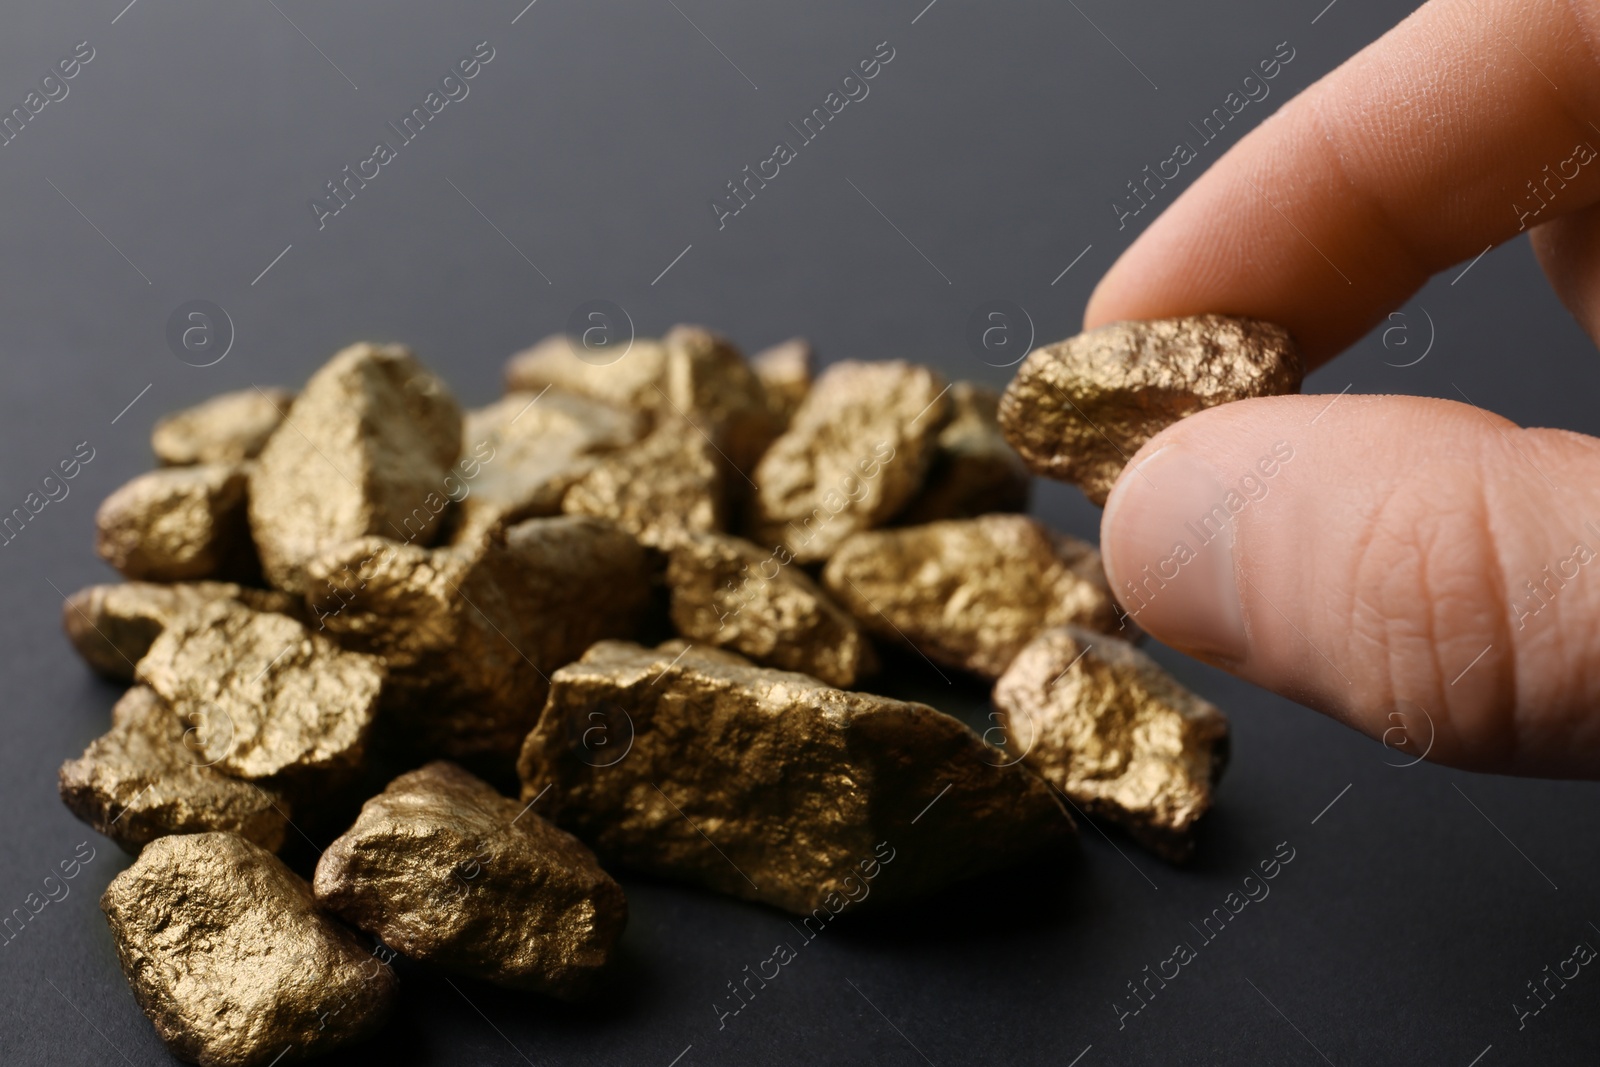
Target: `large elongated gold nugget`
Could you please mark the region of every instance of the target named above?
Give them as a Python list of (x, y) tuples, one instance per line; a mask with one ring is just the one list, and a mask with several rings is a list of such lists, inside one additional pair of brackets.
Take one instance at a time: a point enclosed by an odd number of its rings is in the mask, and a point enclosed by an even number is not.
[(1146, 654), (1119, 639), (1068, 626), (1043, 633), (1021, 652), (994, 688), (994, 701), (1003, 716), (1007, 750), (1061, 789), (1091, 816), (1106, 818), (1121, 825), (1149, 849), (1176, 863), (1193, 853), (1193, 825), (1211, 805), (1212, 791), (1226, 766), (1229, 723), (1215, 706), (1185, 689)]
[(624, 530), (604, 520), (564, 516), (526, 520), (475, 547), (425, 549), (376, 538), (359, 539), (325, 555), (311, 570), (323, 580), (310, 599), (319, 621), (347, 647), (381, 655), (388, 666), (384, 730), (421, 753), (458, 757), (485, 754), (513, 757), (544, 703), (550, 674), (601, 638), (633, 635), (650, 597), (650, 568), (643, 549)]
[(1113, 632), (1118, 628), (1117, 613), (1097, 551), (1089, 544), (1053, 531), (1035, 519), (1020, 515), (986, 515), (978, 518), (859, 533), (843, 544), (824, 570), (823, 583), (830, 593), (869, 630), (889, 641), (906, 642), (933, 661), (993, 679), (999, 676), (1025, 644), (1048, 627), (1070, 623)]
[(866, 363), (846, 361), (832, 365), (816, 380), (785, 431), (764, 454), (755, 472), (754, 540), (763, 545), (784, 545), (799, 562), (824, 561), (851, 533), (885, 524), (916, 495), (937, 448), (938, 435), (950, 412), (944, 380), (931, 369), (900, 361)]
[(1000, 401), (999, 418), (1005, 436), (1035, 473), (1078, 484), (1093, 502), (1103, 505), (1121, 470), (1144, 443), (1166, 426), (1203, 409), (1234, 400), (1299, 392), (1305, 369), (1297, 347), (1284, 328), (1256, 320), (1203, 315), (1176, 319), (1111, 324), (1038, 349), (1027, 355)]
[(384, 792), (366, 802), (356, 823), (324, 852), (317, 865), (313, 887), (319, 904), (412, 958), (488, 982), (574, 1000), (582, 997), (611, 958), (627, 920), (624, 892), (580, 841), (450, 762), (436, 762), (392, 780)]
[(130, 579), (168, 582), (203, 579), (242, 580), (258, 579), (259, 569), (247, 519), (248, 464), (203, 464), (164, 468), (136, 477), (109, 496), (98, 509), (96, 548), (101, 557)]
[(263, 1067), (302, 1061), (355, 1043), (373, 1034), (389, 1013), (398, 983), (390, 967), (362, 946), (356, 935), (316, 909), (309, 886), (267, 851), (232, 833), (165, 836), (148, 844), (133, 865), (112, 880), (101, 900), (123, 971), (138, 1002), (174, 1056), (209, 1067)]
[(288, 801), (275, 790), (226, 776), (211, 767), (194, 737), (206, 724), (184, 725), (154, 691), (140, 685), (123, 696), (112, 709), (112, 730), (91, 743), (80, 758), (63, 763), (58, 776), (61, 799), (74, 814), (132, 854), (157, 836), (214, 831), (233, 831), (273, 852), (281, 846), (288, 820)]
[(258, 610), (297, 616), (304, 614), (304, 604), (296, 597), (276, 591), (255, 589), (219, 582), (173, 583), (128, 582), (87, 587), (69, 596), (63, 605), (62, 626), (75, 649), (94, 670), (112, 679), (132, 681), (135, 665), (173, 617), (218, 600), (232, 600)]
[(874, 901), (902, 900), (1017, 860), (1069, 837), (1072, 823), (1046, 783), (1021, 767), (1011, 765), (960, 722), (924, 705), (833, 689), (806, 675), (739, 665), (727, 656), (653, 650), (622, 642), (603, 642), (554, 675), (550, 700), (525, 745), (519, 765), (525, 802), (543, 796), (539, 810), (589, 843), (604, 860), (804, 914), (859, 895), (860, 863), (880, 848), (895, 854), (870, 887)]
[(666, 575), (671, 594), (671, 617), (677, 632), (692, 640), (730, 649), (769, 666), (809, 674), (831, 685), (848, 688), (875, 666), (871, 645), (853, 618), (837, 606), (781, 549), (773, 553), (735, 536), (696, 533), (673, 544)]
[(342, 779), (358, 770), (378, 705), (385, 669), (378, 658), (344, 650), (288, 616), (254, 611), (229, 601), (219, 601), (172, 619), (137, 666), (136, 677), (163, 697), (183, 723), (204, 724), (193, 740), (206, 760), (222, 772), (246, 779), (280, 778), (295, 786), (317, 786)]
[(250, 479), (250, 522), (265, 574), (274, 587), (302, 594), (307, 588), (304, 567), (324, 549), (370, 533), (427, 546), (438, 537), (449, 491), (446, 481), (461, 445), (461, 414), (447, 387), (403, 347), (360, 344), (342, 350), (311, 378), (279, 427), (265, 444)]
[(155, 424), (151, 440), (153, 450), (162, 465), (177, 466), (207, 463), (236, 463), (255, 458), (293, 401), (293, 394), (277, 387), (244, 389), (219, 395), (194, 406), (164, 417)]
[(962, 380), (953, 384), (949, 394), (951, 416), (937, 437), (937, 447), (924, 482), (916, 497), (894, 520), (897, 525), (914, 525), (940, 520), (970, 517), (993, 512), (1026, 512), (1032, 479), (1026, 466), (1002, 436), (998, 422), (999, 392)]

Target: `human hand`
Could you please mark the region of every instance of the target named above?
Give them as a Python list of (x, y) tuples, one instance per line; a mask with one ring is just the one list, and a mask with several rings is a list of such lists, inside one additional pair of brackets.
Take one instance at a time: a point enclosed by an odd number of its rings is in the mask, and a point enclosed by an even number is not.
[[(1153, 636), (1378, 737), (1402, 723), (1420, 756), (1432, 722), (1431, 760), (1492, 772), (1600, 777), (1600, 440), (1561, 430), (1527, 429), (1463, 403), (1415, 397), (1288, 396), (1244, 401), (1207, 410), (1171, 426), (1140, 449), (1108, 498), (1100, 537), (1109, 578), (1125, 609)], [(1260, 318), (1287, 326), (1314, 369), (1363, 335), (1440, 270), (1529, 229), (1536, 254), (1556, 292), (1592, 337), (1600, 339), (1600, 133), (1600, 6), (1519, 0), (1431, 0), (1393, 30), (1293, 100), (1229, 151), (1137, 239), (1101, 281), (1087, 307), (1084, 326), (1212, 312)], [(1228, 529), (1208, 542), (1194, 522), (1227, 501)]]

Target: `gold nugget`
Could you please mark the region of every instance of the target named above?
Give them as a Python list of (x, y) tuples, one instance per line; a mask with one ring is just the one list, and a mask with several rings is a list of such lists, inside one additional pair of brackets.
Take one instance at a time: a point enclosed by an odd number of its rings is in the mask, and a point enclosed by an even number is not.
[(101, 900), (123, 971), (141, 1008), (175, 1057), (210, 1067), (257, 1067), (301, 1061), (353, 1044), (376, 1033), (393, 1004), (399, 983), (389, 966), (362, 946), (354, 934), (317, 910), (309, 886), (270, 853), (232, 833), (166, 836), (148, 844), (133, 865), (112, 880)]
[(550, 388), (534, 393), (513, 392), (496, 403), (467, 413), (463, 424), (462, 457), (453, 476), (447, 480), (447, 494), (455, 503), (456, 519), (450, 540), (457, 545), (469, 542), (497, 524), (560, 514), (564, 493), (599, 462), (599, 457), (637, 442), (641, 431), (641, 416), (583, 396)]
[(547, 698), (547, 676), (601, 638), (633, 635), (650, 597), (650, 568), (643, 549), (623, 529), (597, 518), (565, 517), (528, 519), (475, 546), (429, 550), (372, 537), (353, 541), (323, 555), (310, 570), (321, 582), (308, 596), (318, 620), (347, 647), (382, 656), (388, 667), (385, 734), (420, 753), (452, 756), (499, 755), (508, 766)]
[(853, 618), (840, 609), (793, 561), (782, 547), (770, 552), (740, 538), (716, 534), (697, 534), (684, 537), (672, 546), (667, 570), (672, 622), (683, 637), (739, 652), (765, 665), (809, 674), (833, 686), (848, 687), (875, 667), (871, 646)]
[(750, 360), (751, 368), (761, 382), (778, 425), (786, 428), (811, 387), (814, 354), (810, 343), (803, 338), (795, 338), (755, 353)]
[(565, 493), (562, 508), (566, 514), (611, 520), (638, 538), (641, 543), (660, 548), (669, 547), (688, 534), (725, 530), (727, 523), (726, 466), (709, 441), (693, 428), (669, 421), (636, 445), (607, 456)]
[(115, 680), (132, 681), (135, 666), (172, 618), (215, 600), (231, 600), (255, 609), (300, 617), (305, 607), (298, 598), (280, 592), (242, 587), (233, 583), (207, 582), (164, 584), (142, 582), (87, 586), (64, 601), (62, 616), (63, 627), (74, 648), (93, 670)]
[(164, 417), (155, 424), (151, 440), (153, 450), (162, 465), (179, 466), (208, 463), (236, 463), (255, 458), (293, 401), (293, 394), (277, 387), (246, 389), (219, 395), (192, 407)]
[(1035, 350), (1027, 356), (1002, 398), (998, 417), (1005, 436), (1035, 473), (1079, 485), (1092, 502), (1103, 505), (1125, 462), (1164, 427), (1206, 408), (1241, 399), (1299, 392), (1305, 369), (1297, 347), (1284, 328), (1256, 320), (1204, 315), (1156, 321), (1114, 323)]
[(987, 515), (976, 518), (862, 533), (843, 543), (823, 572), (823, 586), (869, 630), (886, 640), (904, 643), (934, 661), (991, 679), (998, 677), (1024, 645), (1045, 628), (1071, 623), (1114, 633), (1120, 624), (1097, 551), (1089, 544), (1050, 530), (1034, 518), (1020, 515)]
[(449, 490), (447, 483), (461, 445), (461, 415), (447, 387), (402, 347), (359, 344), (342, 350), (311, 378), (281, 425), (264, 446), (250, 479), (250, 524), (267, 578), (274, 587), (302, 594), (307, 587), (304, 566), (324, 549), (369, 533), (428, 546), (438, 536)]
[(536, 393), (548, 387), (592, 398), (626, 410), (653, 411), (658, 402), (653, 392), (663, 379), (664, 349), (658, 339), (638, 338), (613, 345), (609, 333), (604, 337), (596, 336), (597, 344), (586, 348), (582, 339), (556, 333), (509, 357), (504, 365), (504, 382), (507, 393)]
[(96, 548), (101, 557), (130, 579), (167, 582), (203, 579), (246, 580), (259, 579), (260, 570), (249, 528), (246, 499), (248, 464), (202, 464), (161, 469), (139, 476), (117, 490), (101, 504), (96, 516)]
[(1044, 632), (1019, 654), (994, 688), (994, 703), (1002, 714), (1007, 750), (1054, 784), (1090, 815), (1122, 824), (1138, 841), (1168, 860), (1178, 863), (1193, 854), (1193, 824), (1211, 807), (1212, 793), (1225, 767), (1228, 750), (1228, 721), (1216, 707), (1188, 691), (1142, 652), (1121, 640), (1071, 626)]
[(219, 724), (201, 722), (186, 726), (153, 690), (140, 685), (126, 693), (112, 709), (112, 730), (91, 743), (79, 759), (66, 761), (59, 771), (59, 789), (63, 802), (74, 814), (132, 854), (157, 836), (231, 830), (274, 853), (282, 844), (287, 823), (289, 802), (278, 791), (220, 774), (203, 753), (197, 737)]
[(548, 386), (587, 396), (624, 409), (646, 414), (657, 428), (673, 424), (706, 437), (741, 471), (748, 473), (779, 428), (760, 380), (733, 345), (715, 333), (698, 327), (679, 325), (659, 341), (639, 338), (622, 347), (585, 348), (581, 338), (552, 337), (508, 360), (505, 377), (508, 390), (536, 392)]
[(319, 904), (408, 956), (456, 973), (506, 986), (576, 1000), (586, 994), (614, 953), (628, 916), (624, 892), (580, 841), (450, 762), (435, 762), (394, 779), (383, 793), (367, 801), (354, 825), (320, 856), (313, 886)]
[(254, 611), (230, 601), (218, 601), (172, 619), (137, 666), (136, 677), (161, 695), (182, 722), (205, 725), (193, 738), (200, 754), (221, 772), (246, 779), (277, 779), (295, 787), (319, 787), (346, 779), (359, 769), (385, 674), (381, 661), (374, 657), (347, 651), (288, 616)]
[(806, 675), (739, 665), (723, 653), (703, 657), (608, 640), (554, 675), (550, 699), (518, 763), (525, 803), (543, 795), (540, 810), (617, 864), (806, 914), (860, 894), (858, 863), (881, 847), (902, 857), (885, 866), (871, 886), (873, 900), (892, 901), (929, 893), (955, 880), (1003, 866), (1068, 838), (1073, 825), (1047, 784), (1022, 767), (1010, 765), (962, 723), (925, 705), (833, 689)]
[(824, 561), (850, 534), (887, 523), (918, 491), (937, 448), (938, 435), (950, 412), (943, 378), (930, 369), (900, 361), (868, 363), (846, 361), (832, 365), (816, 380), (787, 429), (763, 456), (755, 472), (754, 539), (764, 545), (783, 545), (802, 563)]
[(668, 354), (665, 404), (658, 411), (658, 426), (673, 422), (674, 417), (696, 433), (710, 436), (726, 460), (739, 472), (748, 476), (781, 429), (771, 408), (762, 382), (737, 349), (724, 337), (701, 327), (682, 325), (673, 327), (662, 340)]

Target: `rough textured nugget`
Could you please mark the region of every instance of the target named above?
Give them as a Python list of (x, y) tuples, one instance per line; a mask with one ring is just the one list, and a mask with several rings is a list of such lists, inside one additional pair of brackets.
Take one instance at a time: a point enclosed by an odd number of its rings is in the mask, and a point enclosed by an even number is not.
[[(1019, 766), (996, 766), (995, 752), (963, 724), (924, 705), (833, 689), (808, 676), (729, 663), (726, 656), (673, 655), (608, 640), (554, 675), (550, 699), (518, 763), (525, 803), (549, 787), (539, 810), (586, 841), (607, 861), (805, 914), (857, 894), (861, 863), (882, 848), (894, 854), (871, 883), (871, 899), (888, 902), (927, 893), (960, 878), (996, 868), (1070, 836), (1072, 824), (1047, 784)], [(603, 730), (611, 744), (595, 746), (595, 732)]]
[(601, 638), (633, 635), (649, 601), (650, 568), (643, 549), (623, 529), (599, 519), (563, 516), (525, 520), (471, 548), (423, 549), (378, 538), (360, 538), (324, 555), (311, 569), (321, 582), (309, 595), (317, 619), (347, 647), (381, 655), (388, 666), (385, 702), (386, 730), (420, 752), (458, 757), (482, 754), (513, 756), (538, 715), (548, 692), (547, 676)]
[(1033, 518), (1020, 515), (991, 515), (857, 534), (842, 545), (823, 571), (823, 586), (870, 631), (892, 641), (906, 641), (931, 660), (993, 679), (1001, 674), (1024, 645), (1046, 628), (1070, 623), (1115, 633), (1119, 622), (1097, 550), (1086, 543), (1052, 531)]
[(205, 725), (192, 738), (199, 753), (222, 773), (246, 779), (278, 778), (297, 786), (339, 781), (359, 768), (382, 688), (384, 668), (377, 658), (345, 650), (288, 616), (254, 611), (229, 601), (219, 601), (172, 619), (137, 666), (136, 677), (158, 693), (182, 722)]
[(613, 521), (647, 545), (666, 548), (688, 534), (723, 530), (727, 525), (726, 465), (708, 440), (681, 421), (664, 423), (638, 444), (607, 456), (565, 493), (561, 507), (567, 515), (589, 516)]
[(750, 360), (750, 366), (765, 389), (769, 407), (776, 417), (780, 426), (787, 426), (811, 387), (814, 356), (812, 345), (803, 338), (795, 338), (755, 353)]
[(1122, 824), (1142, 845), (1176, 863), (1193, 854), (1193, 824), (1211, 806), (1212, 792), (1225, 767), (1228, 750), (1228, 721), (1216, 707), (1188, 691), (1148, 656), (1123, 641), (1076, 627), (1049, 630), (1027, 645), (994, 687), (994, 703), (1003, 715), (1007, 750), (1063, 791), (1089, 814)]
[(133, 681), (133, 669), (173, 617), (217, 600), (233, 600), (253, 609), (299, 617), (306, 608), (299, 598), (269, 589), (251, 589), (228, 582), (179, 582), (168, 586), (154, 582), (124, 582), (117, 585), (92, 585), (71, 594), (61, 606), (61, 627), (80, 656), (99, 673), (122, 682)]
[(511, 357), (506, 366), (506, 386), (512, 391), (536, 391), (548, 386), (587, 396), (629, 410), (648, 413), (656, 426), (686, 419), (711, 439), (740, 471), (748, 472), (779, 429), (761, 382), (734, 346), (720, 336), (697, 326), (675, 326), (659, 341), (637, 338), (624, 354), (613, 356), (608, 349), (595, 354), (593, 363), (578, 356), (566, 337), (556, 336)]
[(408, 956), (462, 974), (512, 988), (545, 993), (567, 1000), (581, 999), (610, 959), (626, 924), (627, 908), (623, 891), (582, 843), (452, 763), (436, 762), (394, 779), (383, 793), (367, 801), (354, 825), (320, 856), (313, 886), (318, 904)]
[(272, 586), (300, 594), (306, 590), (305, 565), (324, 549), (370, 533), (428, 545), (438, 536), (451, 473), (461, 444), (461, 412), (445, 385), (402, 347), (359, 344), (342, 350), (312, 377), (264, 448), (250, 479), (250, 525), (265, 573)]
[(275, 790), (226, 776), (208, 765), (194, 738), (208, 727), (204, 723), (186, 726), (154, 691), (142, 686), (129, 690), (112, 709), (112, 730), (93, 741), (80, 758), (63, 763), (59, 773), (59, 791), (65, 805), (78, 817), (134, 855), (157, 836), (231, 830), (274, 853), (282, 844), (288, 820), (289, 802)]
[(249, 580), (260, 573), (247, 516), (248, 464), (202, 464), (160, 469), (135, 478), (111, 494), (98, 508), (96, 546), (100, 557), (131, 579), (173, 582), (198, 579)]
[(163, 837), (149, 844), (132, 865), (112, 880), (101, 900), (124, 973), (138, 1002), (174, 1056), (210, 1067), (260, 1067), (297, 1062), (350, 1045), (375, 1033), (389, 1012), (399, 984), (390, 967), (362, 946), (355, 934), (316, 910), (309, 886), (270, 853), (236, 835), (221, 832)]
[(579, 395), (550, 388), (534, 393), (512, 393), (492, 405), (465, 414), (460, 464), (447, 493), (456, 501), (452, 543), (466, 543), (497, 524), (560, 514), (564, 492), (596, 465), (599, 456), (634, 443), (640, 436), (642, 418), (637, 414)]
[(884, 363), (835, 363), (818, 378), (783, 435), (773, 442), (757, 467), (752, 539), (764, 545), (785, 545), (802, 564), (826, 559), (850, 534), (885, 524), (915, 496), (935, 452), (939, 432), (950, 412), (943, 379), (926, 367), (895, 361)]
[(999, 392), (963, 381), (954, 383), (948, 395), (952, 415), (938, 435), (936, 451), (922, 487), (914, 499), (894, 520), (897, 525), (914, 525), (946, 519), (964, 518), (995, 512), (1026, 512), (1030, 498), (1031, 478), (1028, 469), (1000, 432), (998, 421)]
[(721, 534), (693, 534), (672, 544), (666, 578), (671, 592), (671, 618), (676, 630), (686, 638), (735, 651), (768, 666), (809, 674), (833, 686), (849, 687), (876, 666), (870, 644), (853, 618), (839, 608), (782, 550), (768, 551), (742, 539)]
[(205, 463), (236, 463), (255, 458), (293, 401), (293, 394), (283, 389), (267, 387), (244, 389), (219, 395), (194, 406), (164, 417), (155, 424), (151, 440), (153, 450), (162, 465), (179, 466)]
[(999, 417), (1003, 433), (1035, 473), (1078, 484), (1094, 503), (1103, 504), (1124, 465), (1148, 439), (1170, 424), (1206, 408), (1239, 399), (1299, 392), (1305, 369), (1297, 347), (1284, 328), (1256, 320), (1204, 315), (1156, 321), (1114, 323), (1035, 350), (1027, 356), (1001, 399)]

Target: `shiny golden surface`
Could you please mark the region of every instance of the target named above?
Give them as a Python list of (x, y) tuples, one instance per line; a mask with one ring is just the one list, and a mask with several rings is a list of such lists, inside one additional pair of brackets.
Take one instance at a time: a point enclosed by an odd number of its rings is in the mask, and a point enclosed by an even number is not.
[(358, 770), (378, 703), (385, 670), (377, 658), (340, 649), (333, 641), (285, 615), (254, 611), (229, 601), (219, 601), (172, 619), (137, 666), (136, 677), (166, 700), (179, 720), (197, 729), (190, 736), (202, 758), (228, 775), (250, 779), (280, 778), (298, 785), (313, 786), (339, 780)]
[(998, 420), (999, 392), (970, 382), (955, 382), (948, 395), (952, 414), (937, 438), (936, 449), (922, 488), (908, 506), (894, 518), (897, 525), (914, 525), (946, 519), (965, 518), (993, 512), (1021, 512), (1027, 509), (1030, 496), (1031, 477), (1026, 465), (1001, 435)]
[(390, 967), (363, 947), (355, 934), (316, 910), (309, 886), (267, 851), (231, 833), (165, 836), (147, 845), (137, 860), (110, 883), (101, 900), (125, 975), (140, 1005), (174, 1056), (210, 1067), (261, 1067), (298, 1062), (342, 1048), (373, 1034), (389, 1013), (398, 983)]
[(219, 395), (192, 407), (164, 417), (155, 424), (151, 439), (153, 451), (162, 465), (179, 466), (206, 463), (236, 463), (255, 458), (293, 401), (293, 394), (283, 389), (266, 387), (244, 389)]
[(613, 521), (647, 545), (666, 548), (687, 534), (723, 530), (727, 522), (726, 480), (727, 464), (704, 436), (681, 421), (667, 421), (638, 444), (609, 455), (566, 492), (562, 506), (567, 515), (589, 516)]
[(756, 484), (752, 539), (763, 545), (785, 545), (800, 563), (825, 560), (851, 533), (885, 524), (915, 496), (937, 449), (937, 437), (950, 412), (944, 380), (931, 369), (900, 361), (866, 363), (847, 361), (829, 366), (813, 385), (786, 430), (763, 456), (753, 477)]
[(394, 779), (383, 793), (367, 801), (356, 823), (324, 852), (315, 868), (314, 889), (318, 904), (408, 956), (473, 978), (571, 1000), (582, 998), (613, 954), (628, 917), (624, 892), (580, 841), (450, 762), (435, 762)]
[(1103, 817), (1121, 825), (1153, 852), (1177, 863), (1193, 852), (1192, 825), (1208, 809), (1228, 756), (1228, 722), (1217, 708), (1184, 688), (1148, 656), (1121, 640), (1071, 626), (1046, 631), (1024, 649), (994, 687), (994, 703), (1003, 716), (1007, 751), (1059, 787), (1091, 817)]
[(731, 535), (694, 534), (677, 541), (671, 548), (667, 572), (673, 626), (686, 638), (733, 650), (765, 665), (809, 674), (833, 686), (848, 687), (874, 667), (872, 648), (853, 618), (840, 609), (781, 549), (773, 552)]
[(750, 358), (750, 366), (761, 383), (766, 394), (769, 408), (774, 414), (779, 426), (787, 426), (811, 387), (814, 354), (810, 343), (803, 338), (795, 338), (758, 352)]
[(167, 582), (203, 579), (248, 580), (260, 574), (247, 518), (248, 464), (203, 464), (164, 468), (136, 477), (111, 494), (101, 505), (96, 516), (96, 548), (100, 556), (128, 578)]
[(925, 894), (962, 877), (991, 870), (1069, 838), (1072, 824), (1047, 784), (1023, 768), (1011, 765), (960, 722), (924, 705), (833, 689), (806, 675), (738, 665), (721, 652), (706, 656), (649, 649), (622, 642), (603, 642), (553, 676), (552, 696), (523, 750), (519, 766), (525, 802), (545, 793), (538, 810), (591, 844), (604, 860), (804, 914), (844, 899), (879, 845), (897, 854), (872, 883), (872, 900), (886, 902)]
[(346, 647), (382, 656), (388, 666), (384, 708), (385, 732), (417, 753), (458, 757), (487, 753), (513, 757), (546, 699), (547, 676), (601, 638), (633, 635), (649, 598), (649, 565), (639, 543), (614, 524), (594, 518), (564, 516), (524, 520), (476, 546), (430, 550), (376, 538), (357, 539), (325, 554), (310, 569), (317, 582), (308, 596), (317, 620)]
[(550, 388), (537, 392), (514, 392), (490, 406), (467, 412), (463, 425), (461, 458), (447, 494), (456, 502), (452, 544), (468, 543), (498, 523), (513, 523), (525, 518), (560, 514), (564, 492), (595, 466), (600, 456), (636, 442), (641, 434), (642, 416), (581, 395)]
[(91, 743), (80, 758), (63, 763), (58, 776), (61, 799), (74, 814), (132, 854), (157, 836), (231, 830), (273, 852), (282, 845), (288, 818), (288, 801), (272, 789), (225, 776), (210, 766), (196, 739), (199, 727), (186, 727), (158, 695), (141, 685), (127, 692), (112, 709), (112, 729)]
[(987, 516), (856, 534), (841, 546), (823, 572), (823, 586), (870, 631), (891, 642), (908, 643), (931, 660), (995, 679), (1023, 647), (1045, 628), (1071, 623), (1114, 632), (1119, 624), (1097, 550), (1086, 543), (1048, 529), (1036, 519), (1020, 515)]
[(1103, 504), (1124, 464), (1148, 440), (1166, 426), (1206, 408), (1238, 399), (1298, 392), (1305, 371), (1297, 347), (1285, 329), (1262, 321), (1208, 315), (1156, 321), (1115, 323), (1030, 352), (1001, 399), (999, 418), (1006, 437), (1035, 473), (1078, 484), (1094, 503)]
[(359, 344), (340, 351), (312, 377), (262, 451), (250, 481), (250, 524), (267, 578), (274, 587), (302, 594), (307, 587), (304, 566), (324, 549), (356, 537), (374, 534), (427, 545), (437, 538), (449, 499), (447, 482), (461, 445), (461, 413), (447, 387), (402, 346)]

